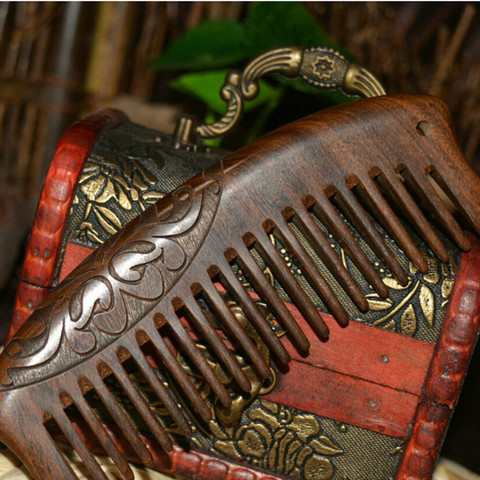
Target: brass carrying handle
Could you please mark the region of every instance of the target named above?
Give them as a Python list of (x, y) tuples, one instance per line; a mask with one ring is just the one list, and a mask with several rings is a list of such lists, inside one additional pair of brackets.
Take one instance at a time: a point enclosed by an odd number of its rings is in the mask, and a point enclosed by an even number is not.
[(182, 117), (178, 122), (175, 133), (175, 139), (178, 144), (194, 143), (196, 137), (203, 139), (213, 139), (224, 135), (232, 129), (239, 121), (243, 112), (243, 102), (253, 100), (259, 93), (259, 85), (258, 81), (262, 76), (272, 73), (280, 73), (289, 78), (300, 77), (307, 83), (319, 89), (326, 90), (340, 89), (347, 94), (368, 97), (380, 96), (387, 94), (378, 80), (366, 69), (354, 63), (350, 63), (338, 52), (330, 48), (316, 47), (304, 50), (300, 47), (286, 47), (267, 51), (249, 63), (242, 73), (233, 70), (228, 73), (220, 92), (221, 97), (227, 104), (227, 110), (223, 117), (211, 124), (199, 124), (191, 117)]

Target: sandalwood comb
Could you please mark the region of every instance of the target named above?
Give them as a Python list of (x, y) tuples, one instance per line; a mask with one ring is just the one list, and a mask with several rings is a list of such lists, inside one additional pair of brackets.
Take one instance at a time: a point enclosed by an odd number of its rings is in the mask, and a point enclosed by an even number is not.
[(103, 379), (112, 374), (158, 442), (167, 450), (172, 448), (171, 440), (126, 371), (124, 363), (133, 360), (184, 435), (190, 434), (189, 420), (151, 366), (141, 346), (149, 341), (179, 390), (187, 397), (194, 412), (207, 422), (211, 412), (170, 349), (165, 338), (171, 338), (206, 380), (224, 407), (231, 402), (229, 394), (178, 317), (180, 311), (187, 311), (190, 324), (242, 390), (248, 392), (251, 386), (228, 346), (205, 316), (196, 298), (200, 294), (209, 300), (231, 345), (243, 353), (263, 379), (270, 375), (268, 366), (216, 287), (216, 280), (235, 299), (278, 362), (288, 363), (288, 353), (231, 267), (233, 260), (241, 266), (255, 290), (288, 333), (290, 340), (305, 355), (309, 350), (308, 333), (301, 330), (261, 270), (250, 249), (260, 255), (313, 330), (324, 341), (329, 335), (321, 316), (268, 237), (274, 234), (295, 258), (312, 288), (341, 325), (349, 323), (346, 311), (331, 285), (324, 279), (296, 233), (300, 232), (360, 310), (369, 308), (363, 293), (331, 248), (320, 222), (341, 242), (361, 273), (382, 297), (389, 292), (354, 236), (360, 235), (401, 284), (407, 281), (405, 272), (374, 225), (373, 215), (422, 273), (429, 268), (400, 217), (404, 217), (442, 261), (448, 261), (448, 251), (431, 225), (432, 219), (465, 251), (470, 241), (433, 186), (440, 187), (457, 208), (468, 228), (479, 235), (480, 181), (462, 155), (456, 143), (449, 114), (441, 100), (422, 96), (390, 96), (358, 101), (307, 117), (279, 130), (227, 157), (222, 163), (192, 179), (152, 207), (109, 240), (66, 278), (24, 325), (0, 356), (0, 440), (16, 453), (36, 479), (77, 479), (48, 432), (45, 424), (52, 419), (84, 462), (94, 480), (107, 477), (76, 431), (65, 409), (73, 404), (125, 478), (134, 478), (131, 470), (84, 396), (93, 389), (142, 462), (148, 465), (150, 455), (126, 413), (119, 406)]

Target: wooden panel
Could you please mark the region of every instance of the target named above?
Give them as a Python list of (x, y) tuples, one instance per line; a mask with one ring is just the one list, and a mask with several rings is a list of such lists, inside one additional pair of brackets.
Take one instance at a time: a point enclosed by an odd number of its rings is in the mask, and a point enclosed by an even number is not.
[(404, 437), (408, 435), (410, 426), (414, 416), (418, 400), (417, 396), (386, 387), (363, 380), (298, 362), (292, 361), (289, 365), (289, 372), (278, 376), (277, 384), (272, 393), (266, 396), (270, 400), (305, 411), (394, 437)]
[[(341, 328), (331, 315), (321, 314), (330, 329), (330, 336), (328, 341), (323, 343), (313, 336), (308, 336), (311, 344), (309, 357), (302, 357), (295, 348), (285, 342), (286, 348), (294, 360), (324, 368), (342, 374), (358, 378), (416, 395), (420, 394), (435, 346), (425, 342), (352, 321), (347, 328)], [(307, 331), (307, 324), (292, 304), (288, 304), (289, 308), (303, 330)]]

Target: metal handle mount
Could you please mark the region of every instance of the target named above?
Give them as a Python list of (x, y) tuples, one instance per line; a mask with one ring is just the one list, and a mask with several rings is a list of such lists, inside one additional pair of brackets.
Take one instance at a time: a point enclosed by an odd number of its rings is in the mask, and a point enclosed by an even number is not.
[(258, 80), (265, 75), (273, 73), (280, 73), (289, 78), (300, 77), (307, 83), (316, 88), (324, 90), (340, 89), (350, 95), (359, 95), (365, 97), (371, 97), (385, 95), (385, 90), (378, 80), (366, 69), (354, 63), (350, 63), (338, 52), (329, 48), (317, 47), (304, 50), (299, 47), (287, 47), (268, 51), (256, 58), (246, 66), (243, 72), (229, 71), (220, 92), (221, 97), (227, 104), (227, 110), (223, 117), (211, 124), (199, 124), (191, 117), (182, 117), (177, 124), (175, 135), (176, 142), (181, 144), (194, 143), (196, 137), (203, 139), (210, 139), (222, 136), (231, 130), (238, 122), (242, 115), (244, 102), (254, 99), (259, 94), (259, 85)]

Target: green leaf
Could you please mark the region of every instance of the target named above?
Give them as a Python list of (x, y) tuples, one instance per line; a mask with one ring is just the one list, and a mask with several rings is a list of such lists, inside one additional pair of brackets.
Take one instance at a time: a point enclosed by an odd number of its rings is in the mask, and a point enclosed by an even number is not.
[(251, 58), (259, 55), (269, 49), (292, 45), (296, 45), (306, 48), (316, 46), (332, 46), (322, 29), (310, 15), (301, 3), (293, 2), (260, 2), (251, 5), (245, 24), (247, 54)]
[(162, 55), (151, 63), (150, 68), (156, 70), (174, 70), (211, 69), (226, 66), (244, 59), (245, 55), (243, 48), (245, 31), (243, 26), (234, 20), (208, 20), (188, 31), (177, 41), (170, 45)]
[[(226, 102), (221, 99), (220, 91), (222, 87), (228, 70), (216, 70), (214, 71), (189, 73), (181, 76), (171, 82), (171, 87), (183, 93), (194, 96), (204, 102), (210, 109), (219, 114), (225, 113), (226, 109)], [(274, 99), (279, 99), (281, 94), (279, 87), (272, 86), (265, 81), (260, 80), (260, 91), (258, 96), (252, 101), (245, 103), (245, 112)]]

